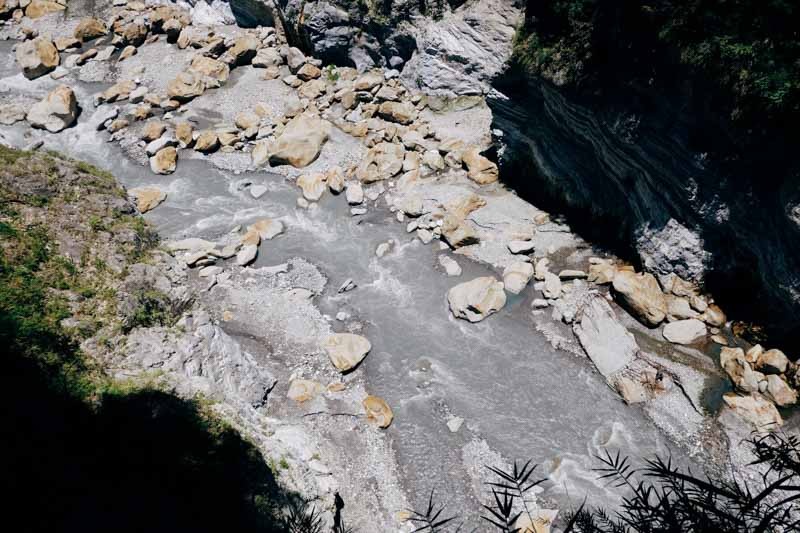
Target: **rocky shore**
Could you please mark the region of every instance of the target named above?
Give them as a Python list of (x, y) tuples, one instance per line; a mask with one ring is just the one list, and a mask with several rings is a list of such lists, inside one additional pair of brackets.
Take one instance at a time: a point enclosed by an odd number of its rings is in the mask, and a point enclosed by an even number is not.
[[(452, 11), (424, 34), (442, 41), (423, 52), (363, 60), (353, 47), (350, 66), (329, 64), (298, 49), (297, 25), (233, 25), (224, 4), (116, 1), (101, 5), (34, 0), (0, 3), (1, 36), (15, 40), (0, 68), (0, 142), (24, 149), (52, 148), (102, 164), (128, 187), (124, 213), (146, 214), (163, 236), (163, 244), (144, 261), (120, 265), (118, 321), (135, 312), (139, 295), (153, 288), (177, 317), (174, 324), (135, 326), (106, 346), (96, 334), (83, 343), (112, 376), (134, 380), (149, 377), (187, 397), (212, 398), (215, 409), (258, 446), (267, 461), (283, 465), (280, 482), (318, 504), (332, 522), (337, 493), (345, 500), (348, 519), (359, 530), (412, 531), (406, 510), (419, 503), (438, 478), (421, 464), (438, 464), (460, 511), (483, 499), (481, 467), (520, 459), (498, 449), (494, 433), (519, 432), (499, 441), (519, 441), (547, 418), (562, 441), (537, 441), (538, 450), (583, 438), (574, 451), (548, 450), (550, 486), (536, 498), (548, 530), (565, 490), (599, 490), (601, 499), (614, 493), (587, 480), (591, 450), (618, 445), (637, 447), (637, 437), (623, 437), (625, 424), (641, 427), (646, 451), (680, 449), (705, 468), (718, 472), (747, 464), (738, 440), (745, 433), (779, 428), (794, 432), (800, 367), (779, 350), (752, 346), (736, 336), (723, 309), (682, 273), (642, 272), (580, 239), (564, 220), (526, 202), (505, 186), (492, 154), (492, 115), (483, 95), (510, 52), (515, 6), (487, 21), (494, 51), (474, 77), (460, 70), (447, 79), (438, 77), (470, 19), (463, 11)], [(480, 360), (513, 354), (552, 377), (520, 381), (520, 410), (470, 387), (445, 354), (468, 358), (469, 344), (493, 350)], [(328, 10), (309, 13), (305, 38), (325, 61), (341, 57), (329, 31), (312, 21), (333, 16)], [(576, 421), (563, 422), (545, 412), (562, 389), (588, 411)], [(489, 389), (520, 369), (490, 363), (484, 385)], [(611, 419), (591, 428), (593, 407)], [(500, 431), (488, 418), (509, 414)], [(383, 329), (381, 311), (396, 322)], [(565, 421), (579, 415), (561, 405)], [(117, 234), (110, 228), (98, 233), (111, 240)]]

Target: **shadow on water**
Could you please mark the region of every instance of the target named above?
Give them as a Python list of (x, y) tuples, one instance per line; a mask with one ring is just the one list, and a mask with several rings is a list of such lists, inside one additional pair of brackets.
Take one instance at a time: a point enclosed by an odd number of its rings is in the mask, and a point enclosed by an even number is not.
[(5, 423), (2, 459), (5, 519), (26, 531), (224, 531), (280, 531), (277, 512), (296, 496), (283, 491), (257, 449), (235, 431), (203, 417), (197, 404), (161, 391), (143, 390), (102, 394), (93, 405), (53, 389), (39, 367), (26, 358), (8, 354), (0, 384)]

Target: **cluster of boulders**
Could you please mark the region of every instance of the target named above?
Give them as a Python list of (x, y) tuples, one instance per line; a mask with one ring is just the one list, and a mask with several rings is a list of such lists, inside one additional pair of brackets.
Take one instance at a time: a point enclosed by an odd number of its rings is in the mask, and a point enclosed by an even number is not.
[(760, 345), (755, 345), (746, 351), (739, 347), (722, 347), (720, 354), (720, 364), (729, 377), (737, 392), (725, 394), (723, 398), (727, 405), (758, 427), (768, 429), (782, 425), (783, 421), (775, 406), (786, 408), (797, 404), (797, 389), (800, 385), (800, 365), (792, 362), (781, 350), (775, 349), (766, 350)]
[(0, 20), (11, 18), (13, 20), (20, 21), (25, 17), (32, 19), (36, 19), (48, 14), (61, 12), (67, 9), (68, 0), (0, 0)]

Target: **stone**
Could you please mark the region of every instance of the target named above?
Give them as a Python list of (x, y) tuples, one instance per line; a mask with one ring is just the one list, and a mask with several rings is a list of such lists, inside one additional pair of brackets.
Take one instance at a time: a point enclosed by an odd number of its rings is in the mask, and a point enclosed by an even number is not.
[(797, 394), (781, 376), (771, 374), (767, 376), (767, 381), (766, 396), (770, 399), (777, 405), (781, 407), (787, 407), (796, 404), (797, 400)]
[(113, 85), (100, 94), (99, 99), (100, 102), (104, 102), (111, 103), (122, 100), (125, 100), (129, 98), (130, 94), (136, 87), (136, 83), (132, 80), (123, 80)]
[(295, 47), (290, 47), (287, 52), (286, 57), (286, 61), (289, 68), (292, 73), (296, 72), (305, 64), (307, 60), (305, 56), (302, 51)]
[(542, 257), (536, 261), (534, 272), (534, 278), (539, 281), (543, 281), (547, 272), (549, 271), (549, 266), (550, 262), (547, 257)]
[(119, 118), (114, 120), (113, 120), (107, 129), (110, 133), (114, 133), (128, 127), (130, 124), (128, 120), (123, 118)]
[(230, 67), (225, 63), (221, 61), (201, 55), (197, 55), (193, 59), (188, 69), (189, 72), (200, 76), (204, 81), (206, 88), (213, 87), (218, 87), (229, 79)]
[(665, 339), (672, 343), (686, 345), (693, 344), (703, 339), (707, 334), (706, 326), (702, 321), (693, 318), (691, 319), (680, 320), (666, 324), (662, 333)]
[(194, 141), (194, 150), (201, 152), (208, 153), (216, 151), (220, 145), (218, 136), (216, 132), (211, 130), (207, 130), (200, 133)]
[(302, 190), (304, 198), (313, 202), (318, 201), (322, 196), (326, 189), (325, 175), (316, 171), (315, 173), (305, 174), (301, 175), (297, 180), (297, 184)]
[(621, 270), (615, 275), (612, 286), (616, 295), (638, 320), (651, 327), (657, 326), (666, 319), (667, 307), (666, 300), (656, 279), (652, 274), (646, 273), (639, 274), (625, 270)]
[(98, 50), (95, 48), (90, 48), (84, 52), (77, 58), (76, 63), (78, 65), (84, 65), (88, 61), (93, 58), (95, 58), (98, 54)]
[(32, 105), (27, 114), (26, 119), (33, 128), (45, 129), (51, 133), (55, 133), (73, 125), (76, 121), (78, 111), (77, 100), (72, 89), (66, 85), (59, 85), (42, 100)]
[(75, 38), (71, 37), (62, 37), (54, 40), (54, 45), (58, 51), (63, 51), (78, 48), (81, 46), (81, 41)]
[(544, 282), (543, 295), (549, 299), (556, 299), (560, 297), (562, 292), (562, 283), (559, 277), (549, 271), (545, 273)]
[(356, 178), (364, 183), (371, 183), (390, 178), (398, 174), (402, 169), (405, 153), (403, 145), (385, 142), (381, 142), (371, 148), (364, 159), (359, 165), (356, 170)]
[(518, 533), (550, 533), (552, 524), (555, 520), (558, 513), (557, 509), (536, 509), (531, 511), (530, 516), (526, 513), (521, 514), (514, 524), (514, 530)]
[(223, 268), (219, 266), (215, 265), (211, 265), (201, 268), (198, 272), (198, 276), (201, 278), (213, 278), (223, 272)]
[(441, 227), (441, 236), (453, 249), (478, 243), (479, 239), (477, 235), (470, 225), (466, 223), (464, 219), (452, 214), (449, 214), (444, 217)]
[(294, 379), (290, 381), (287, 397), (292, 400), (301, 403), (312, 400), (317, 396), (326, 390), (321, 383), (312, 380), (302, 379)]
[(780, 350), (776, 349), (773, 349), (762, 352), (757, 358), (754, 365), (754, 368), (765, 374), (780, 374), (785, 373), (789, 364), (789, 360), (785, 354)]
[(464, 419), (460, 417), (452, 417), (448, 419), (446, 424), (448, 428), (451, 433), (457, 433), (463, 425)]
[(462, 269), (458, 263), (452, 258), (447, 255), (443, 254), (438, 256), (438, 261), (440, 265), (445, 271), (448, 276), (455, 277), (462, 275)]
[(773, 403), (769, 401), (760, 394), (756, 393), (747, 395), (742, 395), (734, 393), (724, 393), (723, 400), (728, 407), (737, 415), (752, 425), (758, 430), (764, 432), (771, 431), (783, 425), (783, 420)]
[(180, 142), (181, 146), (185, 148), (192, 144), (193, 140), (193, 135), (194, 131), (193, 126), (189, 121), (183, 121), (179, 122), (175, 125), (175, 135), (176, 139)]
[(344, 175), (341, 168), (336, 166), (328, 170), (326, 174), (326, 182), (328, 186), (332, 193), (336, 194), (340, 194), (345, 188), (345, 184)]
[(104, 22), (94, 17), (89, 17), (81, 20), (76, 27), (73, 33), (75, 38), (83, 42), (89, 41), (105, 35), (109, 32), (108, 28)]
[(690, 303), (687, 299), (669, 294), (665, 294), (665, 298), (667, 303), (667, 320), (670, 321), (683, 320), (693, 318), (697, 318), (700, 316), (698, 312), (692, 309)]
[(143, 214), (153, 209), (162, 203), (166, 199), (167, 195), (165, 192), (155, 187), (138, 187), (128, 191), (131, 196), (135, 199), (138, 211)]
[(499, 171), (496, 164), (480, 154), (480, 149), (476, 146), (471, 146), (462, 152), (462, 160), (466, 166), (468, 171), (468, 177), (477, 183), (483, 185), (492, 183), (497, 181), (499, 177)]
[(317, 117), (306, 114), (301, 114), (291, 120), (285, 127), (283, 131), (269, 150), (269, 163), (272, 165), (289, 164), (297, 168), (305, 167), (314, 161), (318, 156), (323, 144), (328, 138), (331, 127), (330, 123)]
[(595, 283), (601, 285), (612, 283), (617, 270), (611, 262), (603, 261), (602, 261), (589, 265), (589, 270), (587, 280)]
[(718, 327), (723, 327), (727, 320), (725, 313), (715, 304), (710, 304), (706, 310), (702, 315), (702, 319), (711, 326)]
[(243, 246), (237, 254), (236, 259), (236, 264), (240, 266), (246, 266), (253, 262), (256, 258), (258, 253), (258, 245), (254, 244), (248, 244)]
[(275, 67), (279, 66), (283, 63), (283, 59), (275, 48), (267, 47), (258, 50), (255, 56), (251, 61), (252, 67), (262, 68)]
[(26, 112), (23, 106), (16, 104), (0, 104), (0, 124), (5, 125), (11, 125), (17, 122), (24, 120), (26, 116)]
[(266, 240), (270, 240), (283, 233), (285, 229), (284, 225), (280, 220), (266, 218), (257, 221), (249, 226), (247, 230), (257, 232), (261, 239)]
[(312, 64), (306, 62), (296, 73), (298, 78), (304, 81), (309, 81), (320, 77), (322, 72), (319, 68)]
[(187, 102), (198, 96), (202, 95), (206, 88), (200, 75), (196, 75), (190, 72), (181, 72), (172, 80), (167, 84), (167, 93), (168, 97), (179, 102)]
[[(51, 13), (57, 13), (66, 9), (66, 2), (61, 3), (49, 0), (31, 0), (25, 9), (25, 14), (28, 18), (35, 19)], [(24, 4), (20, 1), (20, 5)]]
[(234, 123), (236, 127), (240, 129), (245, 130), (253, 128), (257, 128), (260, 124), (260, 118), (255, 112), (249, 111), (244, 111), (236, 114), (234, 119)]
[(512, 254), (526, 254), (534, 252), (534, 245), (533, 241), (529, 240), (513, 240), (508, 243), (507, 246), (509, 250)]
[(323, 348), (327, 353), (333, 365), (341, 372), (346, 372), (352, 370), (364, 359), (371, 349), (371, 345), (368, 339), (362, 336), (350, 333), (334, 333), (327, 337), (323, 343)]
[(573, 323), (573, 330), (581, 345), (600, 373), (607, 378), (620, 371), (633, 361), (639, 352), (639, 348), (633, 336), (619, 321), (612, 308), (603, 296), (595, 294), (591, 296), (580, 312), (580, 318)]
[(177, 151), (174, 147), (168, 146), (158, 151), (154, 156), (150, 158), (150, 167), (153, 172), (157, 174), (170, 174), (175, 171), (177, 164)]
[(377, 71), (370, 71), (363, 74), (356, 79), (353, 85), (353, 89), (356, 91), (370, 91), (383, 83), (384, 79), (383, 75)]
[(490, 276), (476, 278), (470, 281), (459, 284), (449, 290), (447, 296), (450, 309), (454, 316), (474, 323), (482, 320), (502, 309), (506, 302), (506, 297), (503, 283)]
[(153, 141), (161, 137), (166, 130), (166, 125), (159, 120), (153, 120), (146, 123), (143, 129), (141, 138), (148, 142)]
[(346, 199), (349, 205), (359, 205), (363, 203), (364, 199), (364, 191), (362, 186), (360, 182), (351, 181), (347, 182), (346, 189)]
[(31, 40), (22, 42), (17, 45), (16, 50), (16, 60), (22, 68), (23, 74), (27, 79), (35, 79), (54, 70), (60, 64), (60, 58), (59, 53), (53, 42), (48, 39), (41, 37)]
[(237, 38), (236, 38), (232, 46), (228, 49), (227, 54), (231, 58), (233, 65), (245, 65), (250, 63), (255, 56), (260, 46), (259, 40), (250, 35), (243, 35)]
[(527, 262), (515, 261), (507, 266), (504, 270), (503, 275), (503, 283), (506, 291), (516, 294), (520, 294), (524, 289), (533, 276), (534, 272), (534, 266)]
[(761, 374), (753, 371), (750, 365), (745, 359), (744, 352), (741, 348), (736, 348), (722, 347), (720, 353), (720, 365), (726, 372), (737, 389), (746, 392), (757, 392)]
[(368, 395), (362, 402), (366, 415), (367, 421), (371, 424), (383, 429), (389, 427), (393, 420), (393, 413), (391, 409), (383, 399), (376, 396)]
[(381, 103), (378, 109), (378, 114), (386, 120), (399, 123), (405, 125), (411, 124), (417, 117), (417, 112), (415, 107), (409, 102), (400, 102), (386, 101)]
[(169, 147), (175, 147), (178, 145), (178, 141), (172, 136), (164, 135), (152, 141), (146, 145), (145, 149), (145, 153), (149, 156), (153, 156), (157, 153), (164, 148)]

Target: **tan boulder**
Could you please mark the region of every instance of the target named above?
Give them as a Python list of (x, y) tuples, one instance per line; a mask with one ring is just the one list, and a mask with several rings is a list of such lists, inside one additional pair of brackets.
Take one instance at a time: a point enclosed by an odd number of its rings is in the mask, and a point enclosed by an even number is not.
[(312, 400), (324, 391), (323, 385), (316, 381), (303, 379), (295, 379), (290, 382), (287, 397), (299, 403), (301, 403)]
[(658, 325), (666, 318), (667, 308), (666, 300), (657, 281), (654, 276), (648, 273), (637, 274), (626, 270), (619, 270), (615, 276), (612, 284), (616, 296), (634, 315), (639, 320), (649, 326), (654, 327)]
[(58, 51), (62, 51), (70, 49), (79, 48), (81, 45), (81, 41), (72, 37), (61, 37), (54, 40), (54, 45)]
[(47, 0), (31, 0), (25, 9), (26, 16), (32, 19), (36, 19), (51, 13), (57, 13), (65, 10), (67, 5), (58, 2)]
[(49, 93), (43, 100), (32, 105), (25, 119), (35, 128), (45, 129), (53, 133), (58, 132), (74, 124), (77, 118), (78, 109), (76, 97), (72, 89), (65, 85), (60, 85)]
[(797, 400), (797, 394), (781, 376), (772, 374), (767, 376), (767, 388), (766, 393), (767, 397), (780, 407), (787, 407), (796, 404)]
[(141, 138), (146, 141), (149, 142), (153, 141), (161, 137), (166, 130), (166, 125), (159, 120), (153, 120), (145, 123), (142, 134)]
[(234, 65), (244, 65), (250, 63), (258, 51), (260, 44), (259, 40), (250, 35), (244, 35), (237, 38), (227, 53), (231, 58)]
[(135, 22), (131, 22), (123, 26), (117, 33), (122, 37), (123, 43), (137, 47), (142, 45), (147, 37), (148, 32), (147, 27), (143, 24)]
[(302, 190), (304, 198), (309, 201), (318, 201), (325, 191), (326, 187), (325, 175), (321, 173), (316, 172), (302, 175), (297, 180), (297, 184)]
[(180, 142), (183, 147), (186, 147), (192, 144), (193, 140), (193, 127), (191, 123), (187, 121), (183, 121), (175, 124), (175, 135), (176, 139)]
[(157, 174), (170, 174), (175, 171), (177, 164), (177, 150), (173, 147), (165, 147), (158, 151), (154, 156), (150, 158), (150, 167), (153, 172)]
[(270, 240), (282, 233), (285, 229), (283, 224), (280, 220), (264, 218), (248, 226), (248, 231), (254, 231), (259, 234), (260, 239), (266, 240)]
[(328, 138), (331, 126), (329, 122), (308, 114), (301, 114), (292, 119), (285, 127), (283, 131), (269, 148), (269, 164), (274, 165), (289, 164), (297, 168), (305, 167), (314, 161), (318, 156), (324, 143)]
[(11, 125), (17, 122), (24, 120), (26, 116), (25, 108), (21, 105), (8, 103), (10, 104), (0, 104), (0, 124), (7, 125)]
[(243, 130), (247, 130), (253, 128), (257, 128), (260, 124), (260, 118), (255, 112), (249, 111), (238, 112), (235, 117), (234, 122), (237, 127)]
[(417, 110), (410, 102), (402, 102), (386, 101), (381, 103), (378, 109), (378, 114), (386, 120), (399, 123), (405, 125), (411, 124), (417, 117)]
[(356, 170), (356, 178), (364, 183), (370, 183), (393, 177), (401, 171), (405, 154), (405, 148), (400, 144), (383, 142), (376, 145), (370, 149), (364, 159), (359, 165)]
[(523, 512), (515, 522), (514, 527), (518, 533), (551, 533), (551, 527), (557, 516), (559, 510), (543, 509), (537, 509), (532, 511), (529, 515)]
[(384, 80), (383, 74), (380, 71), (375, 70), (364, 73), (355, 80), (353, 87), (355, 91), (370, 91), (375, 87), (382, 84)]
[(16, 49), (16, 59), (22, 69), (24, 76), (29, 79), (35, 79), (54, 70), (60, 64), (60, 58), (58, 50), (52, 41), (43, 37), (37, 37), (37, 38), (19, 43)]
[(123, 80), (111, 86), (102, 93), (99, 98), (101, 102), (113, 103), (114, 102), (128, 99), (132, 91), (136, 89), (136, 83), (132, 80)]
[(201, 55), (197, 55), (193, 59), (188, 69), (188, 71), (203, 78), (206, 87), (218, 87), (229, 79), (230, 67), (221, 61)]
[(466, 166), (468, 171), (468, 177), (477, 183), (482, 185), (492, 183), (498, 180), (499, 174), (497, 165), (485, 157), (481, 155), (478, 146), (470, 146), (462, 152), (462, 160)]
[(195, 140), (194, 149), (201, 152), (207, 153), (216, 151), (219, 148), (220, 144), (219, 138), (216, 132), (212, 130), (208, 130), (201, 132)]
[(490, 276), (476, 278), (470, 281), (459, 284), (449, 290), (447, 296), (450, 309), (454, 316), (474, 323), (482, 320), (501, 309), (506, 304), (506, 297), (503, 283)]
[(206, 88), (200, 75), (196, 75), (190, 72), (181, 72), (172, 80), (167, 84), (167, 93), (168, 97), (179, 102), (186, 102), (203, 94)]
[(296, 73), (297, 77), (304, 81), (308, 81), (319, 78), (321, 75), (321, 70), (317, 67), (310, 63), (305, 63)]
[(761, 395), (757, 393), (748, 395), (741, 395), (733, 393), (724, 393), (723, 400), (728, 407), (736, 414), (752, 425), (758, 430), (764, 432), (773, 430), (783, 425), (783, 421), (774, 404), (766, 399)]
[(81, 20), (76, 27), (73, 33), (74, 37), (80, 41), (85, 42), (106, 35), (109, 30), (105, 23), (97, 18), (89, 17)]
[(138, 211), (143, 214), (153, 209), (159, 205), (165, 200), (167, 196), (165, 192), (155, 187), (141, 187), (132, 189), (127, 192), (135, 199)]
[(534, 267), (529, 262), (515, 261), (506, 267), (503, 273), (503, 283), (506, 290), (514, 294), (520, 294), (525, 288), (533, 276), (534, 272)]
[(447, 214), (442, 221), (441, 232), (441, 236), (451, 247), (456, 248), (478, 243), (479, 239), (472, 227), (462, 218), (453, 214)]
[(763, 374), (753, 371), (750, 365), (745, 358), (744, 351), (740, 348), (722, 347), (720, 353), (720, 364), (730, 378), (736, 388), (745, 392), (758, 392), (759, 388), (759, 383)]
[(359, 335), (348, 333), (334, 333), (326, 338), (322, 345), (334, 366), (341, 372), (346, 372), (356, 367), (366, 356), (371, 349), (371, 344), (368, 339)]
[(785, 373), (789, 364), (789, 358), (780, 350), (776, 349), (773, 349), (762, 352), (755, 361), (754, 368), (766, 374), (780, 374)]
[(372, 424), (383, 429), (389, 427), (393, 420), (393, 412), (386, 402), (380, 397), (369, 395), (361, 402), (365, 410), (367, 421)]

